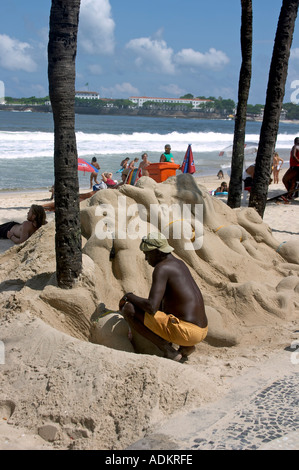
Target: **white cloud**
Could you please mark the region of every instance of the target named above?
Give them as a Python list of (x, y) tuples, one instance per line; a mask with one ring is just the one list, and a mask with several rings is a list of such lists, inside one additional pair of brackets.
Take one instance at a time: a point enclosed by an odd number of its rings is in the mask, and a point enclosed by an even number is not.
[(169, 95), (173, 97), (178, 97), (184, 95), (186, 92), (186, 90), (182, 88), (175, 84), (170, 84), (168, 85), (161, 85), (160, 88), (163, 92), (165, 92)]
[(299, 48), (293, 48), (295, 49), (291, 49), (290, 53), (290, 57), (291, 59), (295, 59), (295, 60), (299, 59)]
[(115, 97), (117, 98), (122, 97), (126, 98), (129, 96), (135, 95), (139, 95), (139, 90), (128, 82), (125, 82), (121, 84), (116, 84), (115, 86), (107, 88), (102, 87), (102, 93), (101, 91), (102, 96), (111, 97)]
[(225, 53), (221, 51), (217, 51), (215, 48), (210, 48), (208, 52), (204, 53), (198, 52), (190, 48), (188, 49), (183, 49), (178, 53), (176, 55), (175, 59), (176, 63), (183, 66), (198, 67), (210, 68), (211, 69), (219, 68), (229, 63), (229, 59)]
[(30, 55), (31, 46), (27, 43), (19, 41), (4, 34), (0, 34), (0, 65), (4, 68), (10, 70), (22, 70), (27, 72), (31, 72), (35, 71), (37, 67), (36, 64)]
[(87, 67), (89, 71), (92, 75), (101, 75), (103, 72), (103, 70), (101, 66), (97, 64), (92, 64)]
[(133, 39), (127, 43), (126, 47), (131, 50), (136, 54), (135, 62), (140, 67), (144, 67), (145, 70), (168, 74), (173, 74), (177, 71), (178, 67), (185, 67), (213, 69), (218, 69), (229, 63), (229, 59), (225, 53), (214, 48), (210, 48), (208, 52), (204, 53), (199, 52), (192, 49), (183, 49), (175, 54), (172, 48), (168, 47), (167, 43), (161, 38), (162, 31), (159, 31), (154, 38), (145, 37)]
[(175, 69), (174, 65), (172, 61), (173, 55), (173, 50), (169, 48), (164, 40), (160, 39), (154, 39), (143, 37), (145, 38), (141, 38), (133, 39), (125, 46), (135, 52), (137, 56), (136, 60), (136, 64), (143, 67), (147, 70), (154, 70), (162, 73), (175, 74)]
[(80, 14), (79, 21), (78, 42), (86, 53), (91, 54), (112, 54), (114, 51), (115, 40), (114, 42), (114, 33), (115, 23), (111, 16), (111, 8), (109, 0), (81, 0)]

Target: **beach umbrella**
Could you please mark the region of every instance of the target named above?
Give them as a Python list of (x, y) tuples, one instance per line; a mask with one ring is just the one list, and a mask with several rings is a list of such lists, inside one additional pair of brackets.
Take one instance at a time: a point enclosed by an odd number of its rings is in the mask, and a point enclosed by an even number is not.
[[(257, 153), (258, 145), (258, 143), (254, 142), (245, 142), (244, 145), (244, 155), (253, 155)], [(223, 157), (221, 156), (232, 157), (233, 145), (229, 145), (229, 146), (225, 148), (221, 151), (219, 152), (219, 156)]]
[(96, 168), (90, 163), (81, 158), (78, 158), (78, 169), (79, 171), (90, 172), (97, 172), (100, 171)]
[(180, 168), (183, 174), (184, 173), (188, 173), (192, 174), (196, 172), (191, 144), (189, 144), (182, 164)]

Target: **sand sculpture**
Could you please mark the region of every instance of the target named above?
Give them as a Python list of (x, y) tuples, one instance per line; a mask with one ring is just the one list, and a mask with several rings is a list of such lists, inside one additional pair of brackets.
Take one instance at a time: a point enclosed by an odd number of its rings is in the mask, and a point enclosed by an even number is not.
[[(43, 227), (21, 246), (15, 246), (0, 256), (1, 308), (1, 324), (3, 340), (13, 334), (18, 336), (12, 341), (11, 358), (7, 373), (9, 381), (0, 383), (8, 395), (18, 397), (17, 376), (21, 369), (31, 377), (32, 401), (23, 380), (19, 399), (24, 405), (15, 408), (13, 418), (24, 426), (29, 413), (31, 429), (37, 433), (39, 426), (55, 425), (53, 441), (70, 448), (69, 436), (75, 436), (76, 448), (122, 448), (142, 435), (147, 426), (183, 406), (197, 406), (209, 398), (209, 379), (200, 374), (200, 367), (182, 365), (159, 357), (159, 351), (132, 332), (118, 312), (118, 302), (124, 292), (132, 291), (138, 295), (146, 296), (150, 288), (152, 268), (144, 261), (144, 256), (139, 249), (140, 237), (154, 227), (169, 231), (169, 242), (175, 249), (175, 254), (187, 264), (203, 293), (209, 320), (209, 333), (205, 343), (217, 348), (233, 348), (240, 344), (249, 344), (257, 330), (262, 336), (264, 327), (291, 320), (299, 313), (299, 246), (292, 242), (279, 243), (253, 208), (232, 210), (221, 201), (213, 197), (189, 175), (181, 175), (160, 184), (147, 177), (141, 178), (135, 186), (124, 185), (117, 190), (109, 189), (100, 191), (80, 205), (83, 241), (83, 272), (77, 286), (70, 291), (58, 290), (55, 278), (54, 221)], [(203, 220), (202, 225), (182, 211), (186, 204), (193, 215), (201, 205)], [(141, 387), (144, 402), (132, 412), (125, 408), (135, 403)], [(34, 366), (45, 373), (38, 382), (33, 373)], [(72, 418), (63, 417), (63, 406), (67, 411), (72, 406)], [(169, 220), (160, 208), (171, 207)], [(103, 237), (103, 231), (108, 228), (114, 237)], [(179, 225), (183, 236), (175, 238)], [(21, 350), (19, 364), (15, 351)], [(188, 367), (192, 367), (192, 381), (188, 373)], [(203, 343), (194, 354), (201, 354)], [(162, 397), (165, 393), (170, 398), (166, 402)], [(34, 399), (39, 402), (39, 407), (33, 405)], [(70, 396), (67, 386), (73, 389)]]

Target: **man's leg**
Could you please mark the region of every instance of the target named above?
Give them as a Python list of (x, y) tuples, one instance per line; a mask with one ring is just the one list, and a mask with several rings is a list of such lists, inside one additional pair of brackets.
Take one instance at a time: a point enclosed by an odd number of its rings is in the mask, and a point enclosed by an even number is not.
[(296, 180), (296, 169), (292, 168), (289, 168), (285, 174), (282, 179), (282, 181), (285, 186), (287, 191), (291, 191), (292, 190), (293, 180)]
[(178, 350), (182, 355), (183, 357), (187, 357), (195, 351), (195, 346), (180, 346)]
[(165, 357), (173, 360), (178, 361), (182, 358), (182, 354), (170, 345), (171, 344), (153, 332), (144, 325), (144, 312), (137, 309), (132, 303), (128, 302), (122, 308), (120, 313), (124, 316), (125, 320), (129, 323), (130, 327), (157, 346), (163, 353)]

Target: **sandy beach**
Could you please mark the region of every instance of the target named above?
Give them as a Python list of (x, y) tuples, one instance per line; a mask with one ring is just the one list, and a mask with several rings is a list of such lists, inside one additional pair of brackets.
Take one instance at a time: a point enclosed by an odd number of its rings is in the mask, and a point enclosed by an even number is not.
[[(141, 178), (136, 187), (126, 186), (119, 191), (111, 190), (100, 191), (92, 198), (80, 203), (83, 240), (83, 272), (77, 286), (70, 291), (62, 291), (56, 287), (54, 241), (55, 229), (54, 212), (47, 212), (48, 223), (20, 246), (15, 246), (8, 240), (0, 240), (0, 449), (97, 449), (108, 450), (125, 449), (171, 417), (197, 409), (202, 405), (215, 403), (229, 392), (236, 379), (272, 358), (298, 338), (299, 322), (299, 199), (287, 204), (268, 203), (263, 220), (244, 204), (240, 209), (232, 210), (225, 204), (226, 196), (216, 197), (209, 194), (221, 184), (216, 176), (194, 178), (189, 174), (185, 178), (158, 185), (149, 178)], [(95, 214), (95, 208), (107, 202), (117, 210), (117, 198), (120, 194), (132, 203), (143, 204), (199, 203), (204, 205), (204, 227), (203, 246), (197, 250), (184, 250), (186, 240), (175, 240), (170, 231), (170, 242), (175, 249), (174, 253), (186, 263), (203, 293), (209, 321), (209, 335), (184, 364), (162, 358), (157, 350), (134, 333), (132, 343), (127, 324), (117, 312), (119, 300), (125, 291), (146, 297), (150, 286), (152, 271), (138, 251), (139, 240), (115, 240), (116, 258), (109, 261), (112, 240), (98, 240), (94, 229), (99, 219)], [(0, 193), (0, 224), (12, 220), (23, 222), (31, 204), (46, 204), (50, 198), (50, 192)], [(270, 184), (268, 198), (284, 192), (281, 172), (279, 185)], [(135, 222), (135, 216), (129, 216), (126, 223)]]

